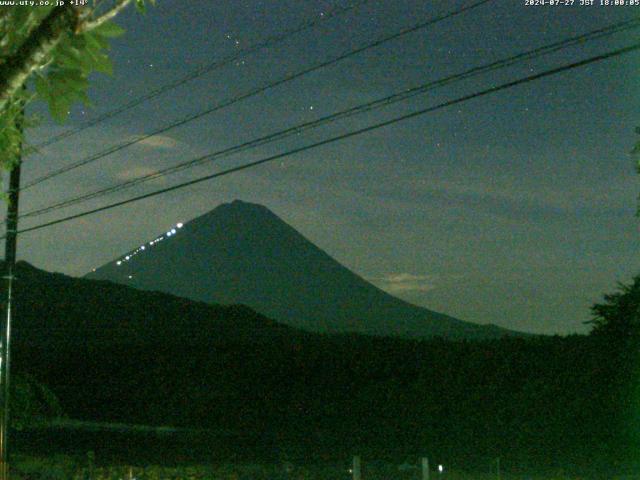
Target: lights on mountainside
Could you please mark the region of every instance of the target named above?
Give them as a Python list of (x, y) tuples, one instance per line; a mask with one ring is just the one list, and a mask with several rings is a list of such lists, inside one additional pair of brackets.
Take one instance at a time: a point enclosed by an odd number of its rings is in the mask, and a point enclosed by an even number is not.
[[(165, 235), (161, 235), (153, 240), (148, 242), (148, 247), (151, 247), (155, 245), (166, 238), (170, 237), (177, 234), (177, 229), (181, 229), (184, 225), (183, 223), (177, 223), (176, 225), (167, 231)], [(121, 266), (125, 262), (132, 260), (135, 256), (144, 251), (147, 250), (147, 244), (143, 244), (134, 251), (129, 253), (124, 257), (116, 261), (116, 266)], [(133, 278), (130, 275), (129, 278)]]

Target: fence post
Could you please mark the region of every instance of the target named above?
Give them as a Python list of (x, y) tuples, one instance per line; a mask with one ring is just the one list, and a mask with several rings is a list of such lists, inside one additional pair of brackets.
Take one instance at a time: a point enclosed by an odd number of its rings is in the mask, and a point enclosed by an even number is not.
[(352, 473), (352, 480), (361, 480), (361, 460), (360, 456), (354, 456), (353, 458)]
[(423, 457), (421, 460), (422, 472), (422, 480), (429, 480), (429, 462), (427, 457)]

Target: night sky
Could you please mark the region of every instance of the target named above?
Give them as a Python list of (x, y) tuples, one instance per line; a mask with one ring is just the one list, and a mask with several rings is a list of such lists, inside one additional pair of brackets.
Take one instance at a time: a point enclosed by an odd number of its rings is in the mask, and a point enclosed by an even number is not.
[[(638, 220), (634, 215), (639, 183), (629, 151), (637, 138), (633, 128), (638, 124), (640, 54), (634, 53), (517, 87), (279, 161), (155, 198), (21, 236), (18, 257), (45, 269), (79, 276), (166, 230), (236, 198), (265, 205), (347, 267), (387, 291), (412, 302), (465, 320), (540, 333), (586, 332), (590, 305), (639, 271)], [(22, 212), (152, 171), (525, 50), (639, 15), (640, 7), (598, 6), (525, 6), (523, 0), (495, 0), (472, 11), (411, 34), (156, 137), (25, 191), (21, 199)], [(114, 76), (96, 75), (91, 86), (92, 107), (74, 106), (68, 125), (58, 126), (48, 119), (27, 134), (33, 145), (217, 59), (312, 18), (316, 18), (348, 2), (308, 0), (161, 1), (143, 17), (130, 8), (117, 21), (128, 33), (113, 42)], [(22, 182), (138, 135), (437, 14), (454, 10), (470, 1), (372, 0), (363, 6), (279, 44), (209, 74), (25, 159)], [(270, 155), (637, 41), (638, 29), (434, 91), (386, 109), (375, 111), (103, 198), (21, 223), (22, 228)]]

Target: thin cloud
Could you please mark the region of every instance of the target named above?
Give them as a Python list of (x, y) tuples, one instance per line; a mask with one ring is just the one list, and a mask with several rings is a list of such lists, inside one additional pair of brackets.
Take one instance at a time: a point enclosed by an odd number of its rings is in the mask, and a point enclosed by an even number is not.
[[(158, 170), (147, 167), (141, 166), (133, 166), (120, 171), (116, 175), (117, 180), (127, 181), (150, 175), (156, 174)], [(159, 177), (152, 180), (153, 182), (166, 183), (165, 177)]]
[[(151, 148), (164, 149), (171, 149), (176, 147), (178, 143), (173, 137), (159, 135), (155, 135), (141, 140), (136, 144), (138, 145)], [(135, 136), (131, 139), (143, 138), (140, 136)]]

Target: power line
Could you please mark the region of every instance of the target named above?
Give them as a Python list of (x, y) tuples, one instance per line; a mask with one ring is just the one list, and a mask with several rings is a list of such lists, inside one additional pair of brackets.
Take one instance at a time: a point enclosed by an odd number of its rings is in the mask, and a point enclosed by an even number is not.
[(405, 28), (393, 34), (382, 37), (366, 45), (347, 52), (331, 59), (286, 76), (281, 79), (232, 98), (224, 102), (217, 104), (198, 113), (190, 115), (182, 119), (151, 132), (111, 147), (103, 151), (55, 170), (32, 181), (23, 186), (21, 190), (25, 190), (45, 181), (67, 172), (91, 163), (144, 140), (172, 129), (186, 124), (212, 113), (291, 81), (361, 53), (408, 34), (474, 9), (493, 0), (482, 0), (449, 13), (434, 17), (410, 27)]
[(492, 71), (508, 67), (524, 60), (528, 60), (552, 53), (576, 45), (597, 39), (640, 26), (640, 18), (629, 21), (625, 21), (572, 37), (489, 63), (489, 64), (472, 68), (460, 73), (413, 87), (376, 100), (340, 111), (313, 121), (307, 122), (209, 154), (124, 182), (73, 197), (67, 199), (52, 205), (27, 212), (20, 218), (34, 217), (132, 187), (150, 180), (178, 172), (195, 166), (292, 136), (313, 128), (332, 123), (351, 116), (387, 106), (410, 98), (436, 88)]
[[(640, 50), (640, 43), (629, 46), (583, 60), (525, 77), (445, 102), (388, 120), (304, 146), (212, 174), (197, 178), (189, 181), (100, 207), (27, 228), (19, 230), (20, 234), (44, 228), (114, 208), (176, 190), (212, 179), (224, 176), (306, 151), (372, 131), (435, 111), (476, 98), (481, 97), (523, 84), (593, 63), (635, 51)], [(1, 235), (0, 240), (6, 237)]]
[(214, 62), (199, 67), (185, 76), (157, 88), (116, 108), (106, 112), (92, 120), (76, 128), (67, 130), (36, 145), (36, 149), (49, 146), (114, 117), (139, 105), (215, 70), (228, 65), (243, 57), (254, 53), (260, 50), (271, 47), (286, 40), (295, 35), (310, 29), (332, 18), (337, 17), (370, 2), (372, 0), (359, 0), (351, 5), (336, 8), (319, 18), (308, 20), (293, 28), (267, 38), (260, 42), (256, 43)]

